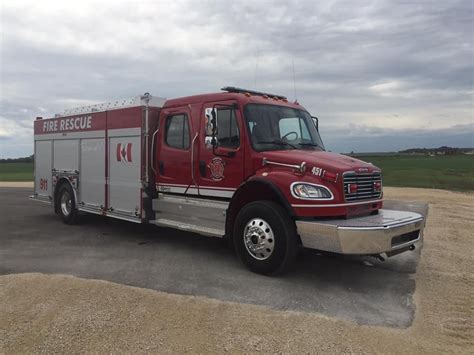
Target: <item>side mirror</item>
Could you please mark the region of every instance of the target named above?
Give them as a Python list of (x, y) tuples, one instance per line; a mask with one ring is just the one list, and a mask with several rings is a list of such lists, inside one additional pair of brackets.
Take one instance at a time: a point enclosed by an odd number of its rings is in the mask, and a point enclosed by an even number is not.
[(319, 131), (319, 121), (317, 117), (315, 116), (311, 116), (315, 125), (317, 130)]
[(217, 109), (215, 108), (206, 108), (205, 111), (205, 127), (206, 135), (205, 140), (206, 146), (210, 149), (214, 147), (217, 147), (217, 141), (216, 136), (218, 132), (217, 115)]
[(210, 136), (218, 134), (217, 133), (217, 123), (216, 110), (218, 109), (212, 108), (206, 108), (205, 111), (205, 124), (206, 136)]

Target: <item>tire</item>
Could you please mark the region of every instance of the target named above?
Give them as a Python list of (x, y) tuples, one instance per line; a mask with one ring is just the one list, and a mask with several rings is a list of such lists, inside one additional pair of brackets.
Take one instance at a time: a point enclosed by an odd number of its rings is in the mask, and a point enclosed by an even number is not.
[(276, 275), (287, 271), (294, 261), (298, 250), (298, 246), (296, 230), (294, 223), (286, 211), (279, 205), (271, 201), (257, 201), (244, 206), (238, 214), (235, 221), (233, 231), (233, 238), (236, 252), (243, 263), (252, 271), (260, 274), (269, 275)]
[(63, 183), (59, 188), (57, 195), (56, 206), (58, 214), (64, 223), (69, 224), (74, 224), (78, 223), (78, 212), (76, 208), (76, 203), (73, 191), (71, 187), (68, 183)]

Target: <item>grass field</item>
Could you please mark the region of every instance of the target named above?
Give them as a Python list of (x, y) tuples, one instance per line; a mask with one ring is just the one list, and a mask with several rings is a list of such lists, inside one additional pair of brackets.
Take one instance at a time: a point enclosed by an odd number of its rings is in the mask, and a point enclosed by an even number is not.
[(33, 181), (33, 163), (0, 163), (0, 181)]
[(412, 187), (433, 188), (464, 191), (470, 191), (474, 190), (474, 156), (465, 155), (437, 156), (383, 155), (376, 156), (354, 156), (357, 158), (374, 164), (383, 170), (383, 181), (385, 186)]
[[(432, 156), (388, 155), (375, 155), (373, 156), (355, 156), (358, 158), (370, 162), (383, 169), (384, 186), (412, 187), (435, 188), (463, 191), (474, 191), (474, 156), (463, 155), (443, 156)], [(0, 163), (0, 181), (29, 181), (33, 180), (33, 163)]]

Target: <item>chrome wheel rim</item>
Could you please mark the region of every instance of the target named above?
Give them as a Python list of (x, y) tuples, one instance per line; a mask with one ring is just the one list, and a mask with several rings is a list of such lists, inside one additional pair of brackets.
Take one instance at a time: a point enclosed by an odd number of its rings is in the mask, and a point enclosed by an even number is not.
[(70, 212), (71, 214), (72, 206), (72, 202), (71, 197), (68, 191), (64, 191), (61, 197), (61, 203), (60, 201), (61, 209), (61, 210), (64, 216), (69, 216)]
[(244, 240), (244, 244), (248, 253), (254, 258), (258, 260), (265, 260), (269, 258), (272, 254), (274, 250), (275, 241), (273, 232), (269, 224), (264, 220), (260, 218), (254, 218), (249, 221), (246, 225), (243, 235)]

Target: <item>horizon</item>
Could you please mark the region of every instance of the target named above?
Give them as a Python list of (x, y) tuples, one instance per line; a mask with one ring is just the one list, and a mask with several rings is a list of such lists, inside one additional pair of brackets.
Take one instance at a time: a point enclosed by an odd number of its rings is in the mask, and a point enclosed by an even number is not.
[(291, 100), (297, 99), (311, 114), (319, 117), (321, 135), (327, 149), (336, 152), (395, 152), (416, 147), (474, 146), (473, 100), (474, 46), (471, 25), (474, 21), (474, 2), (458, 0), (447, 3), (431, 2), (403, 3), (362, 1), (355, 4), (338, 1), (316, 4), (311, 1), (278, 1), (274, 3), (244, 1), (233, 4), (210, 1), (196, 6), (188, 1), (148, 3), (142, 2), (103, 1), (99, 7), (92, 1), (62, 3), (57, 1), (3, 3), (1, 9), (0, 158), (27, 156), (33, 153), (33, 123), (36, 116), (50, 117), (65, 109), (108, 101), (150, 92), (154, 95), (171, 98), (216, 91), (228, 85), (285, 95)]
[[(344, 155), (360, 155), (383, 154), (401, 154), (405, 153), (405, 150), (400, 151), (375, 151), (367, 152), (367, 151), (335, 152)], [(443, 148), (447, 148), (459, 150), (470, 150), (474, 151), (474, 147), (463, 147), (443, 146), (438, 147), (426, 147), (428, 148), (420, 147), (414, 147), (406, 149), (407, 150), (437, 150)], [(11, 157), (0, 157), (0, 161), (4, 160), (8, 160), (27, 159), (33, 157), (34, 153), (25, 156)], [(329, 151), (332, 152), (334, 151)]]

